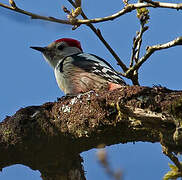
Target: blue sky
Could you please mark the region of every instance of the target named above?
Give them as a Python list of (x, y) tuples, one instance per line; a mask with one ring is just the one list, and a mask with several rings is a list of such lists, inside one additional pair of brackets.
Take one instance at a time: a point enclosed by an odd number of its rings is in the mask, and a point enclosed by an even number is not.
[[(83, 25), (73, 32), (70, 26), (63, 25), (45, 22), (38, 20), (32, 20), (28, 17), (11, 12), (0, 7), (1, 40), (0, 47), (1, 51), (0, 70), (0, 79), (1, 85), (0, 92), (0, 119), (3, 120), (6, 115), (13, 115), (19, 108), (34, 105), (40, 105), (46, 102), (54, 101), (63, 94), (57, 86), (52, 69), (49, 66), (43, 59), (41, 54), (29, 48), (31, 46), (44, 46), (57, 39), (65, 37), (69, 37), (77, 39), (82, 42), (82, 46), (85, 52), (93, 53), (107, 60), (115, 69), (120, 70), (113, 58), (94, 34), (87, 27)], [(133, 143), (114, 145), (106, 148), (108, 153), (111, 164), (114, 169), (122, 168), (124, 175), (124, 180), (138, 179), (145, 180), (161, 179), (164, 174), (169, 170), (168, 165), (169, 161), (162, 153), (160, 144), (156, 143), (155, 144), (138, 142), (134, 144)], [(139, 72), (140, 82), (143, 86), (161, 85), (173, 89), (182, 89), (181, 77), (182, 75), (181, 69), (182, 65), (182, 47), (175, 47), (170, 49), (155, 53), (142, 67)], [(136, 16), (136, 12), (133, 12), (113, 21), (97, 24), (96, 27), (100, 29), (105, 38), (128, 66), (131, 52), (132, 39), (139, 28), (139, 24)], [(144, 35), (143, 44), (143, 50), (148, 45), (154, 45), (160, 43), (164, 43), (182, 35), (181, 11), (162, 9), (150, 9), (149, 31)], [(56, 0), (52, 1), (38, 0), (25, 1), (21, 0), (16, 2), (18, 6), (27, 10), (44, 15), (52, 16), (60, 18), (65, 18), (65, 14), (61, 11), (61, 6), (64, 5), (69, 8), (72, 7), (64, 0)], [(90, 1), (83, 1), (83, 9), (90, 18), (106, 16), (114, 13), (121, 9), (123, 5), (121, 0), (109, 1)], [(23, 180), (41, 180), (39, 171), (33, 171), (26, 167), (21, 165), (15, 165), (10, 167), (4, 168), (0, 175), (0, 180), (10, 180), (14, 179)], [(87, 152), (82, 153), (84, 160), (84, 167), (87, 172), (86, 175), (88, 179), (108, 179), (103, 170), (98, 163), (94, 149)], [(7, 3), (7, 0), (1, 0), (2, 3)], [(177, 0), (171, 2), (182, 2)], [(125, 80), (130, 84), (132, 82)]]

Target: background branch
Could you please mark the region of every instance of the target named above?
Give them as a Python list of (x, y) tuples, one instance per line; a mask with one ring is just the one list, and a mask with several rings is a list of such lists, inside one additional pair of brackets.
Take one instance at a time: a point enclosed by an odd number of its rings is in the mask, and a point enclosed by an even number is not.
[[(116, 13), (106, 17), (90, 19), (86, 18), (82, 19), (76, 19), (76, 21), (74, 23), (69, 21), (58, 19), (56, 18), (43, 16), (26, 11), (21, 9), (16, 6), (16, 7), (5, 5), (7, 4), (0, 3), (0, 6), (4, 8), (10, 9), (10, 10), (18, 12), (29, 16), (33, 18), (34, 19), (38, 19), (50, 21), (65, 24), (80, 24), (97, 23), (112, 20), (113, 20), (123, 15), (132, 11), (140, 8), (149, 7), (156, 8), (156, 7), (160, 8), (164, 8), (177, 9), (177, 10), (182, 9), (182, 3), (177, 4), (173, 3), (164, 3), (156, 1), (146, 0), (144, 1), (148, 3), (142, 3), (128, 4), (121, 10)], [(77, 7), (77, 5), (71, 0), (67, 0), (75, 7)], [(84, 14), (83, 12), (82, 15)]]
[(169, 42), (162, 44), (155, 45), (153, 46), (149, 46), (147, 47), (147, 51), (145, 55), (139, 59), (139, 61), (133, 66), (128, 69), (129, 70), (123, 75), (127, 77), (127, 76), (131, 74), (129, 73), (133, 73), (136, 69), (137, 71), (141, 66), (154, 52), (159, 50), (166, 49), (179, 45), (182, 45), (182, 36), (180, 37), (179, 37)]
[(81, 19), (77, 20), (77, 23), (83, 24), (92, 23), (97, 23), (106, 21), (113, 20), (117, 18), (134, 10), (142, 8), (150, 7), (154, 8), (159, 7), (157, 8), (161, 8), (178, 9), (176, 10), (182, 9), (182, 3), (177, 4), (173, 3), (164, 3), (155, 1), (151, 1), (148, 3), (141, 3), (129, 4), (127, 5), (121, 10), (116, 13), (105, 17), (99, 18), (90, 19), (82, 20)]
[[(137, 17), (139, 18), (140, 22), (140, 29), (139, 33), (137, 30), (136, 35), (136, 37), (134, 37), (133, 42), (132, 53), (130, 63), (130, 67), (131, 69), (134, 65), (134, 61), (136, 65), (136, 63), (137, 63), (139, 59), (140, 51), (141, 48), (143, 35), (146, 30), (148, 30), (148, 26), (144, 26), (148, 23), (149, 17), (149, 13), (148, 9), (144, 8), (140, 9), (137, 9)], [(129, 75), (134, 85), (139, 85), (138, 76), (138, 69), (134, 71), (133, 70), (132, 74)]]
[(71, 23), (67, 20), (63, 20), (52, 17), (43, 16), (33, 13), (26, 11), (21, 9), (16, 6), (16, 7), (5, 5), (7, 4), (0, 3), (0, 7), (2, 7), (16, 12), (29, 16), (33, 19), (38, 19), (54, 22), (64, 24), (70, 24), (71, 26)]

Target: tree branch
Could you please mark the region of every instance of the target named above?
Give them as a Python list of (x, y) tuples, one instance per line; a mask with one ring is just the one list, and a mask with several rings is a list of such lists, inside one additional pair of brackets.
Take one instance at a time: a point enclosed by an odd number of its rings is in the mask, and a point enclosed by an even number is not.
[[(156, 8), (156, 7), (160, 8), (164, 8), (177, 9), (177, 10), (182, 9), (182, 3), (177, 4), (173, 3), (164, 3), (156, 1), (147, 0), (143, 0), (148, 3), (140, 3), (130, 4), (126, 5), (123, 9), (114, 14), (104, 17), (100, 18), (88, 19), (89, 18), (81, 19), (76, 19), (75, 23), (71, 23), (70, 21), (58, 19), (56, 18), (43, 16), (26, 11), (21, 9), (16, 6), (16, 7), (5, 5), (7, 4), (0, 3), (0, 6), (4, 8), (10, 9), (10, 10), (18, 12), (24, 14), (33, 18), (34, 19), (38, 19), (50, 21), (65, 24), (80, 24), (97, 23), (112, 20), (113, 20), (123, 15), (139, 8), (149, 7)], [(75, 8), (76, 6), (76, 4), (71, 0), (67, 0), (73, 5), (73, 3)]]
[(54, 22), (64, 24), (68, 24), (72, 25), (72, 24), (71, 22), (67, 20), (63, 20), (52, 17), (43, 16), (33, 13), (29, 12), (19, 8), (16, 6), (15, 7), (6, 5), (7, 4), (0, 3), (0, 7), (2, 7), (16, 12), (29, 16), (33, 19), (38, 19)]
[[(80, 24), (97, 23), (103, 22), (106, 21), (113, 20), (119, 17), (132, 11), (137, 9), (146, 7), (159, 8), (163, 8), (178, 9), (176, 10), (182, 9), (182, 3), (177, 4), (173, 3), (165, 3), (154, 1), (144, 0), (149, 3), (140, 3), (130, 4), (126, 5), (123, 9), (114, 14), (105, 17), (90, 19), (86, 18), (82, 19), (77, 19), (77, 23)], [(71, 0), (67, 0), (75, 7), (76, 7), (75, 3)]]
[(126, 77), (131, 75), (129, 74), (131, 74), (136, 70), (138, 70), (141, 66), (154, 52), (159, 50), (166, 49), (179, 45), (182, 45), (182, 36), (180, 37), (179, 37), (169, 42), (162, 44), (155, 45), (153, 46), (149, 46), (147, 47), (147, 51), (145, 55), (139, 59), (139, 61), (133, 66), (128, 69), (124, 75)]
[(176, 127), (177, 120), (182, 119), (182, 116), (174, 117), (174, 109), (178, 110), (182, 103), (182, 91), (173, 91), (160, 87), (156, 87), (152, 88), (135, 86), (132, 87), (126, 86), (120, 89), (110, 92), (104, 91), (88, 93), (74, 98), (61, 98), (58, 102), (52, 103), (47, 103), (41, 106), (33, 106), (20, 109), (14, 116), (6, 118), (0, 125), (0, 168), (19, 163), (40, 171), (44, 180), (56, 180), (61, 177), (64, 179), (71, 179), (70, 176), (76, 176), (80, 179), (85, 179), (83, 169), (81, 164), (82, 160), (78, 154), (82, 152), (96, 147), (100, 144), (110, 145), (120, 143), (143, 141), (152, 142), (161, 142), (161, 131), (164, 135), (162, 141), (165, 142), (165, 146), (169, 148), (171, 152), (182, 152), (182, 141), (176, 143), (173, 137)]
[[(142, 37), (145, 31), (148, 30), (148, 26), (145, 26), (147, 23), (149, 19), (149, 13), (148, 9), (144, 8), (142, 9), (137, 9), (137, 17), (139, 18), (140, 22), (140, 29), (139, 33), (137, 30), (136, 34), (137, 34), (135, 38), (134, 36), (133, 42), (132, 53), (130, 61), (130, 67), (131, 69), (134, 65), (135, 62), (135, 64), (137, 63), (139, 59), (140, 51), (142, 43)], [(139, 85), (138, 76), (138, 70), (136, 70), (132, 72), (133, 73), (129, 75), (129, 76), (132, 81), (133, 85)], [(139, 1), (140, 3), (140, 0)]]
[(182, 3), (177, 4), (173, 3), (164, 3), (156, 1), (144, 0), (145, 1), (149, 3), (140, 3), (130, 4), (126, 5), (123, 9), (114, 14), (104, 17), (100, 18), (89, 19), (85, 20), (78, 20), (77, 22), (81, 24), (93, 23), (97, 23), (106, 21), (113, 20), (119, 17), (132, 11), (140, 8), (149, 7), (155, 8), (159, 7), (157, 8), (161, 8), (178, 9), (176, 10), (182, 9)]

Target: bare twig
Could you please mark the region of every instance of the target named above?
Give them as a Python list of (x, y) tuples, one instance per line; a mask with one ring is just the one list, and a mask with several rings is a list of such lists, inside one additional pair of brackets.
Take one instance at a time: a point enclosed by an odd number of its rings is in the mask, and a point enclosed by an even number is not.
[(110, 164), (108, 160), (107, 153), (105, 149), (99, 149), (97, 152), (97, 156), (100, 163), (104, 168), (109, 177), (115, 180), (121, 180), (122, 178), (122, 172), (120, 171), (115, 172), (111, 169)]
[(98, 38), (99, 36), (99, 38), (104, 44), (114, 57), (116, 60), (118, 64), (123, 70), (124, 72), (128, 69), (124, 63), (123, 63), (119, 57), (110, 46), (105, 40), (102, 35), (100, 30), (98, 29), (97, 28), (97, 33), (96, 31)]
[[(137, 17), (139, 18), (140, 22), (140, 31), (135, 34), (137, 34), (133, 41), (133, 45), (131, 58), (130, 63), (130, 67), (131, 69), (134, 65), (134, 60), (136, 65), (137, 61), (138, 63), (140, 52), (142, 42), (142, 38), (143, 34), (148, 28), (148, 26), (144, 26), (148, 23), (149, 17), (149, 10), (146, 8), (140, 8), (142, 9), (137, 9)], [(129, 76), (129, 78), (133, 81), (131, 82), (135, 85), (139, 85), (138, 76), (138, 69), (136, 69), (136, 70), (132, 72)], [(139, 4), (141, 1), (142, 0), (138, 0)]]
[[(144, 24), (141, 24), (140, 33), (139, 31), (137, 35), (134, 39), (133, 45), (131, 58), (130, 63), (130, 67), (131, 69), (134, 65), (134, 60), (136, 64), (137, 63), (139, 58), (140, 50), (142, 42), (142, 38), (143, 34), (148, 28), (147, 26), (144, 26)], [(133, 85), (139, 85), (138, 76), (138, 69), (134, 71), (133, 70), (132, 75), (131, 73), (129, 77), (132, 81)]]
[(169, 48), (179, 45), (182, 45), (182, 36), (179, 37), (167, 43), (161, 44), (156, 45), (147, 47), (147, 51), (145, 55), (141, 58), (139, 60), (136, 64), (128, 69), (124, 75), (126, 77), (133, 73), (134, 71), (139, 69), (144, 62), (156, 51)]
[(177, 10), (182, 9), (182, 3), (178, 4), (170, 3), (165, 3), (152, 1), (153, 3), (154, 4), (148, 3), (141, 3), (129, 4), (127, 5), (121, 10), (116, 13), (109, 16), (104, 17), (100, 18), (89, 19), (85, 19), (81, 20), (82, 19), (77, 20), (77, 23), (81, 24), (96, 23), (102, 22), (110, 20), (113, 20), (123, 15), (132, 11), (140, 8), (149, 7), (156, 8), (156, 7), (160, 8), (164, 8), (177, 9)]
[[(137, 39), (136, 48), (135, 60), (136, 64), (138, 62), (140, 50), (141, 46), (143, 33), (148, 29), (148, 26), (144, 26), (147, 24), (150, 17), (149, 14), (149, 10), (146, 8), (140, 8), (142, 9), (137, 9), (137, 17), (139, 18), (140, 22), (140, 31), (137, 36), (136, 39)], [(140, 0), (139, 1), (140, 3)]]
[(177, 10), (182, 9), (182, 3), (179, 4), (169, 3), (155, 2), (154, 0), (153, 4), (149, 3), (141, 3), (129, 4), (127, 5), (121, 10), (116, 13), (109, 16), (104, 17), (100, 18), (89, 19), (85, 19), (81, 20), (82, 19), (77, 20), (77, 23), (81, 24), (96, 23), (102, 22), (110, 20), (113, 20), (123, 15), (132, 11), (140, 8), (149, 7), (156, 8), (156, 7), (160, 8), (164, 8), (177, 9)]
[(135, 38), (134, 36), (133, 42), (132, 53), (130, 61), (130, 67), (134, 66), (133, 65), (134, 59), (136, 63), (137, 61), (138, 63), (140, 49), (141, 47), (143, 33), (148, 29), (148, 26), (141, 25), (140, 32), (137, 32), (137, 36)]
[(130, 67), (132, 67), (134, 62), (134, 58), (136, 53), (136, 48), (138, 39), (135, 37), (133, 39), (133, 44), (131, 56), (130, 61)]
[(33, 13), (26, 11), (21, 9), (16, 6), (16, 7), (5, 5), (7, 4), (0, 3), (0, 6), (7, 9), (18, 12), (19, 13), (29, 16), (33, 19), (38, 19), (54, 22), (64, 24), (70, 24), (71, 26), (71, 22), (70, 22), (67, 20), (63, 20), (52, 17), (43, 16)]
[(144, 31), (145, 30), (147, 29), (143, 27), (145, 26), (143, 26), (141, 24), (141, 28), (137, 38), (138, 40), (137, 46), (136, 47), (136, 51), (135, 58), (134, 58), (137, 64), (139, 58), (140, 50), (142, 42), (142, 38)]
[(95, 28), (92, 24), (88, 24), (88, 25), (97, 36), (105, 46), (111, 54), (113, 56), (124, 72), (125, 72), (129, 69), (127, 67), (119, 57), (116, 53), (111, 47), (108, 43), (104, 38), (101, 33), (100, 30)]

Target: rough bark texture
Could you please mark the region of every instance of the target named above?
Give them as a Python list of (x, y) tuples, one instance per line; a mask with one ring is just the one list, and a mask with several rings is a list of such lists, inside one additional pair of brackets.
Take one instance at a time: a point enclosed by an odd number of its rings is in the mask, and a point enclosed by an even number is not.
[(46, 103), (41, 106), (32, 106), (20, 109), (16, 114), (11, 117), (7, 117), (0, 125), (0, 168), (16, 164), (24, 164), (35, 170), (40, 170), (43, 180), (78, 179), (85, 179), (82, 164), (82, 160), (78, 153), (97, 147), (100, 144), (110, 145), (119, 143), (136, 142), (134, 141), (160, 142), (172, 151), (181, 152), (182, 148), (181, 124), (182, 120), (182, 91), (174, 91), (160, 87), (155, 87), (151, 88), (147, 87), (131, 86), (127, 86), (111, 92), (107, 92), (102, 90), (98, 92), (92, 92), (70, 98), (62, 98), (57, 102), (52, 102)]

